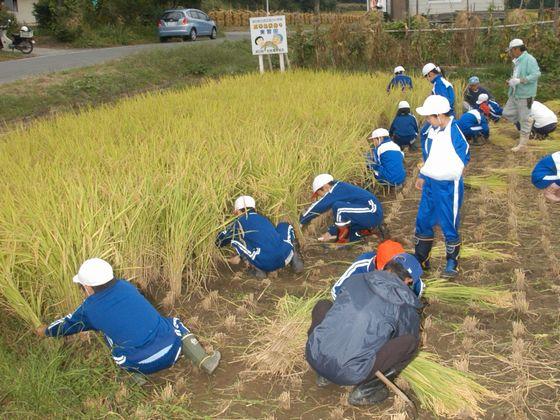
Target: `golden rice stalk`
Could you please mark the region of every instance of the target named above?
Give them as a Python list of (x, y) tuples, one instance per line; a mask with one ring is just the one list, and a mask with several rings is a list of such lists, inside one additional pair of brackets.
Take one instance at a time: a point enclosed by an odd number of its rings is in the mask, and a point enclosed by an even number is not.
[(309, 298), (286, 295), (279, 299), (277, 303), (277, 312), (273, 318), (262, 318), (263, 325), (259, 328), (257, 336), (249, 346), (243, 358), (256, 375), (270, 375), (286, 377), (294, 373), (300, 373), (307, 370), (307, 363), (303, 356), (310, 321), (310, 315), (313, 307), (319, 300), (326, 297), (327, 293), (320, 293)]
[(15, 258), (15, 254), (13, 253), (8, 255), (4, 255), (0, 260), (1, 267), (0, 284), (0, 291), (5, 302), (0, 302), (5, 304), (8, 308), (33, 327), (37, 327), (41, 325), (40, 314), (42, 299), (42, 289), (31, 287), (27, 290), (30, 300), (26, 299), (22, 293), (22, 287), (14, 273)]
[(511, 292), (494, 287), (480, 286), (467, 286), (442, 279), (425, 279), (424, 281), (426, 286), (424, 292), (424, 296), (428, 299), (450, 304), (462, 304), (467, 303), (485, 307), (504, 308), (511, 308), (513, 304), (513, 297)]
[(504, 179), (498, 175), (470, 175), (464, 178), (464, 182), (466, 186), (479, 189), (483, 186), (487, 188), (488, 190), (497, 192), (501, 192), (506, 190), (508, 185)]
[[(505, 252), (492, 248), (492, 246), (498, 246), (503, 245), (516, 246), (517, 244), (513, 242), (501, 241), (490, 241), (486, 242), (471, 243), (467, 245), (463, 244), (461, 248), (460, 258), (470, 259), (471, 258), (476, 258), (488, 261), (504, 261), (513, 259), (514, 256)], [(434, 247), (431, 254), (435, 257), (443, 257), (445, 254), (445, 245), (441, 244)]]
[(422, 350), (418, 355), (403, 371), (400, 375), (407, 380), (423, 408), (430, 411), (439, 416), (446, 417), (456, 416), (466, 410), (482, 415), (485, 413), (480, 405), (499, 396), (483, 386), (480, 382), (482, 378), (472, 373), (464, 372), (442, 365), (436, 355)]

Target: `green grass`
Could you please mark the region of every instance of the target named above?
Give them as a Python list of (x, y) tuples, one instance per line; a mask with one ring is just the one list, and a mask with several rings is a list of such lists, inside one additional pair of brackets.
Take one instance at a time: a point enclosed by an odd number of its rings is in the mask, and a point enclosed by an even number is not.
[(95, 66), (26, 79), (26, 83), (17, 82), (0, 85), (0, 122), (10, 122), (14, 120), (42, 115), (58, 111), (64, 111), (86, 105), (92, 105), (109, 102), (124, 96), (151, 90), (180, 87), (191, 84), (198, 84), (205, 78), (212, 78), (222, 75), (229, 75), (247, 72), (256, 69), (256, 61), (251, 54), (249, 44), (243, 40), (212, 45), (205, 44), (189, 45), (169, 49), (144, 52), (115, 61)]
[[(69, 341), (36, 338), (12, 327), (8, 327), (10, 336), (21, 337), (16, 344), (7, 344), (7, 339), (0, 340), (0, 417), (14, 419), (47, 418), (78, 418), (82, 419), (103, 418), (190, 418), (198, 417), (190, 407), (189, 395), (170, 389), (164, 384), (140, 387), (131, 381), (129, 375), (112, 364), (109, 352), (100, 339), (93, 338), (89, 344), (76, 339)], [(4, 319), (2, 323), (3, 331), (7, 324)]]

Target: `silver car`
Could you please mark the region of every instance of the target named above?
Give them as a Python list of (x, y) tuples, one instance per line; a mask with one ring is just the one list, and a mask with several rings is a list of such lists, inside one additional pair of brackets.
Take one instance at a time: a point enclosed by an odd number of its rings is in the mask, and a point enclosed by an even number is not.
[(172, 37), (180, 37), (184, 40), (188, 40), (195, 41), (198, 36), (208, 36), (212, 39), (217, 38), (217, 28), (216, 24), (208, 15), (201, 11), (196, 9), (172, 9), (164, 12), (158, 22), (158, 30), (160, 42), (165, 42)]

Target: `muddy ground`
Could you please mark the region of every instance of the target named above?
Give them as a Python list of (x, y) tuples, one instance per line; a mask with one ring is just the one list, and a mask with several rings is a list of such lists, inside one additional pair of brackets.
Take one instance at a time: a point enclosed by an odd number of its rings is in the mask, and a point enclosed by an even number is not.
[[(527, 154), (513, 154), (509, 151), (516, 133), (503, 123), (494, 131), (492, 143), (471, 148), (472, 159), (466, 175), (495, 175), (498, 169), (507, 186), (496, 190), (484, 187), (466, 189), (462, 215), (462, 235), (465, 244), (493, 241), (506, 241), (495, 248), (513, 256), (512, 260), (492, 262), (476, 257), (462, 259), (462, 272), (456, 281), (468, 285), (501, 285), (515, 292), (513, 310), (494, 310), (430, 303), (425, 311), (426, 321), (422, 336), (424, 349), (440, 355), (446, 364), (475, 372), (485, 377), (485, 385), (500, 395), (500, 399), (487, 404), (485, 418), (505, 419), (518, 418), (551, 419), (560, 417), (559, 374), (560, 333), (559, 314), (560, 288), (560, 268), (556, 257), (560, 248), (560, 205), (551, 205), (540, 198), (526, 174), (517, 173), (513, 168), (530, 168), (546, 153), (533, 147)], [(170, 383), (175, 395), (186, 394), (194, 411), (202, 416), (221, 418), (386, 418), (404, 418), (402, 408), (393, 397), (377, 408), (363, 409), (348, 406), (346, 399), (349, 389), (332, 385), (324, 389), (316, 388), (314, 372), (309, 371), (286, 378), (258, 377), (239, 359), (254, 336), (257, 317), (274, 316), (276, 299), (285, 294), (310, 295), (329, 287), (357, 255), (377, 246), (377, 238), (347, 249), (325, 249), (314, 244), (309, 234), (303, 253), (308, 269), (299, 277), (286, 270), (268, 281), (261, 282), (250, 278), (241, 270), (221, 266), (221, 277), (208, 281), (208, 290), (215, 293), (195, 296), (176, 305), (176, 311), (207, 345), (220, 349), (224, 361), (211, 379), (182, 360), (176, 366), (153, 379), (155, 384)], [(411, 250), (415, 216), (420, 193), (414, 189), (414, 177), (421, 154), (407, 153), (408, 178), (402, 193), (380, 194), (392, 235), (403, 240), (407, 249)], [(443, 258), (434, 258), (431, 276), (436, 277), (444, 262)], [(419, 418), (434, 418), (431, 413), (420, 409)]]

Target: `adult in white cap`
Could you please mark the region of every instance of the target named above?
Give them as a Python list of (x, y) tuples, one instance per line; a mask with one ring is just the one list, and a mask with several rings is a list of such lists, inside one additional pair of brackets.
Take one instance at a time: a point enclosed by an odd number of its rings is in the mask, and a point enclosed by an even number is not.
[(312, 198), (317, 200), (300, 216), (300, 225), (306, 225), (319, 215), (328, 211), (332, 211), (334, 222), (329, 228), (327, 232), (320, 237), (319, 241), (335, 241), (341, 243), (360, 240), (365, 236), (370, 235), (378, 230), (383, 238), (385, 234), (383, 223), (383, 212), (381, 204), (374, 194), (364, 189), (348, 183), (336, 180), (329, 174), (321, 174), (315, 177), (312, 184), (313, 194)]
[(491, 97), (490, 92), (485, 88), (480, 85), (480, 78), (476, 76), (472, 76), (468, 79), (468, 83), (464, 93), (463, 100), (463, 108), (465, 112), (471, 109), (476, 109), (477, 107), (476, 101), (480, 95), (485, 94), (489, 97)]
[(412, 80), (409, 76), (405, 75), (405, 70), (403, 66), (398, 66), (394, 68), (394, 76), (389, 83), (387, 87), (387, 92), (394, 88), (401, 89), (403, 92), (407, 89), (412, 89), (413, 87)]
[(368, 169), (372, 171), (377, 182), (382, 185), (389, 186), (402, 186), (406, 178), (406, 171), (404, 165), (404, 154), (396, 143), (392, 141), (389, 135), (389, 131), (384, 128), (376, 128), (368, 138), (372, 147), (366, 156)]
[(428, 63), (423, 67), (422, 72), (423, 76), (433, 85), (432, 92), (433, 95), (438, 95), (444, 97), (448, 100), (450, 107), (450, 115), (454, 115), (454, 111), (455, 95), (453, 85), (445, 78), (443, 70), (438, 66), (433, 63)]
[(511, 149), (516, 152), (524, 149), (528, 143), (531, 131), (532, 123), (531, 110), (532, 104), (536, 96), (538, 79), (541, 74), (537, 60), (531, 55), (527, 51), (526, 47), (521, 39), (513, 39), (509, 45), (507, 51), (512, 59), (513, 65), (513, 70), (512, 77), (506, 82), (509, 86), (508, 95), (508, 100), (505, 105), (503, 111), (503, 116), (511, 122), (520, 126), (519, 143)]
[(463, 199), (463, 171), (470, 159), (469, 146), (466, 140), (454, 119), (450, 114), (449, 102), (444, 97), (437, 95), (432, 95), (425, 100), (423, 106), (416, 109), (417, 113), (425, 117), (430, 125), (423, 149), (424, 163), (420, 170), (419, 177), (415, 186), (423, 192), (417, 213), (415, 239), (415, 255), (425, 270), (430, 268), (430, 255), (434, 238), (434, 226), (439, 225), (445, 238), (446, 244), (446, 266), (443, 275), (447, 277), (452, 277), (458, 275), (458, 262), (461, 240), (459, 233), (460, 211)]
[(417, 120), (413, 114), (411, 114), (411, 109), (410, 104), (406, 101), (400, 101), (398, 105), (397, 113), (391, 124), (389, 131), (389, 135), (398, 146), (403, 150), (406, 146), (411, 150), (417, 150), (418, 124)]
[(115, 363), (121, 368), (134, 373), (149, 374), (172, 366), (182, 353), (197, 366), (211, 374), (218, 366), (221, 356), (217, 350), (208, 355), (195, 337), (182, 323), (178, 318), (168, 318), (161, 316), (158, 312), (144, 297), (133, 284), (125, 280), (115, 278), (111, 265), (101, 258), (91, 258), (83, 263), (73, 281), (82, 286), (87, 297), (79, 307), (72, 313), (51, 323), (48, 327), (44, 326), (37, 328), (36, 332), (38, 336), (59, 337), (66, 336), (89, 330), (100, 331), (110, 349)]
[(297, 273), (301, 273), (303, 269), (303, 261), (298, 250), (293, 226), (286, 222), (281, 222), (275, 227), (270, 220), (256, 211), (256, 203), (253, 197), (244, 195), (237, 198), (234, 204), (234, 210), (235, 220), (219, 233), (216, 239), (216, 246), (221, 247), (231, 245), (238, 254), (228, 260), (233, 264), (239, 264), (243, 259), (250, 267), (250, 273), (261, 279), (266, 278), (267, 274), (289, 265)]
[(480, 94), (476, 102), (476, 108), (484, 114), (486, 118), (495, 122), (498, 122), (502, 116), (503, 110), (497, 102), (489, 97), (487, 94)]

